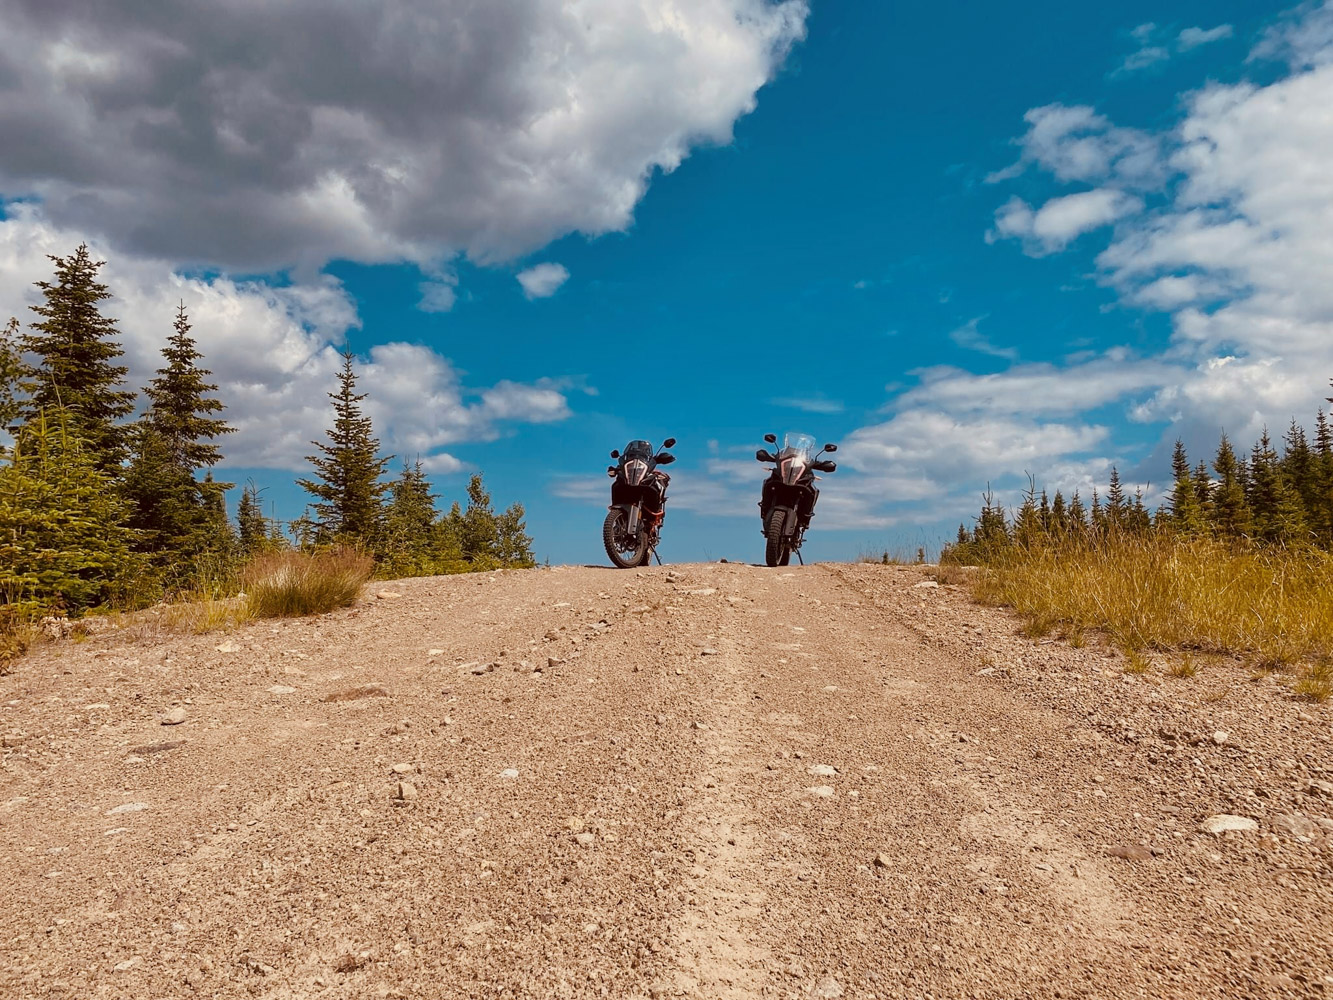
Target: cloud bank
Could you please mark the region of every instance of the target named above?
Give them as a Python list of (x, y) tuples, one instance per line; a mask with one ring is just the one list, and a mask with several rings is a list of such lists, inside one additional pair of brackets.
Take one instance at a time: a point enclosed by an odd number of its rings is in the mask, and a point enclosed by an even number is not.
[(347, 3), (162, 0), (152, 4), (87, 5), (45, 0), (0, 0), (0, 135), (0, 193), (41, 199), (53, 224), (103, 239), (118, 251), (255, 272), (319, 267), (329, 260), (440, 262), (462, 252), (483, 263), (513, 259), (574, 231), (593, 235), (624, 229), (654, 172), (675, 170), (696, 143), (725, 143), (805, 29), (805, 0), (387, 0)]

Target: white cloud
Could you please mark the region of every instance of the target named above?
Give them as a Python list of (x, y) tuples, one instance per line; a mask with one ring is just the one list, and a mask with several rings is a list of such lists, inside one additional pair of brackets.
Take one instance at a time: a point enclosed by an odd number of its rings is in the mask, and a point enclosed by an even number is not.
[(845, 408), (842, 402), (826, 398), (822, 396), (810, 396), (808, 397), (792, 397), (778, 398), (771, 401), (774, 405), (786, 408), (797, 409), (805, 412), (821, 414), (833, 414), (842, 412)]
[(989, 339), (979, 332), (979, 324), (986, 316), (974, 318), (949, 333), (949, 337), (955, 344), (966, 349), (1015, 361), (1018, 355), (1015, 349), (994, 345)]
[[(222, 443), (228, 466), (303, 469), (313, 440), (322, 439), (330, 417), (327, 393), (334, 389), (346, 332), (360, 323), (354, 304), (338, 282), (326, 276), (283, 287), (219, 277), (208, 280), (183, 276), (164, 260), (114, 253), (101, 274), (114, 296), (105, 309), (118, 320), (132, 387), (140, 388), (162, 362), (160, 353), (179, 302), (184, 302), (201, 352), (228, 409), (224, 416), (237, 430)], [(547, 379), (528, 385), (505, 380), (477, 391), (463, 386), (449, 361), (425, 346), (400, 343), (376, 344), (358, 367), (360, 386), (371, 395), (365, 404), (385, 450), (406, 458), (422, 457), (429, 471), (453, 471), (459, 460), (440, 449), (463, 442), (488, 440), (501, 433), (501, 424), (551, 422), (570, 415), (561, 384)], [(47, 254), (68, 255), (81, 240), (49, 222), (38, 205), (9, 205), (9, 218), (0, 221), (0, 317), (30, 318), (28, 306), (40, 298), (32, 282), (51, 276)]]
[(1188, 51), (1201, 46), (1232, 37), (1234, 28), (1229, 24), (1223, 24), (1206, 30), (1196, 26), (1184, 28), (1177, 36), (1177, 45), (1180, 51)]
[(672, 172), (698, 144), (725, 143), (805, 30), (806, 0), (543, 0), (352, 3), (161, 0), (149, 5), (52, 4), (49, 0), (5, 0), (0, 47), (0, 134), (6, 135), (0, 194), (39, 198), (56, 224), (93, 236), (120, 252), (177, 262), (198, 262), (256, 273), (290, 268), (317, 269), (329, 260), (441, 262), (462, 251), (483, 262), (513, 259), (573, 231), (592, 235), (625, 229), (654, 171)]
[(995, 228), (987, 238), (1020, 238), (1031, 255), (1038, 256), (1062, 250), (1078, 237), (1142, 210), (1143, 200), (1119, 190), (1108, 188), (1101, 188), (1051, 199), (1035, 211), (1025, 202), (1015, 197), (997, 211)]
[(1139, 130), (1114, 126), (1109, 119), (1087, 106), (1069, 106), (1057, 103), (1031, 109), (1024, 115), (1029, 129), (1019, 141), (1022, 151), (1019, 161), (1010, 167), (991, 175), (988, 179), (995, 182), (1012, 178), (1031, 166), (1041, 167), (1063, 182), (1114, 183), (1118, 186), (1134, 189), (1158, 187), (1168, 174), (1161, 156), (1161, 138)]
[[(1097, 259), (1099, 277), (1130, 306), (1167, 312), (1172, 320), (1172, 343), (1157, 356), (1141, 357), (1122, 350), (1054, 363), (1016, 365), (993, 375), (977, 375), (944, 367), (920, 372), (920, 384), (897, 396), (888, 422), (856, 432), (848, 441), (847, 460), (871, 475), (921, 470), (945, 489), (1026, 468), (1049, 481), (1105, 482), (1105, 471), (1116, 460), (1127, 475), (1135, 459), (1112, 452), (1103, 410), (1114, 406), (1127, 420), (1167, 425), (1155, 453), (1163, 458), (1177, 433), (1206, 458), (1223, 428), (1244, 446), (1266, 426), (1277, 432), (1293, 417), (1307, 424), (1324, 399), (1333, 365), (1333, 171), (1333, 116), (1333, 8), (1324, 6), (1280, 27), (1256, 52), (1289, 59), (1288, 74), (1268, 84), (1210, 85), (1184, 98), (1180, 125), (1158, 136), (1117, 126), (1092, 108), (1049, 105), (1029, 111), (1021, 161), (997, 179), (1036, 166), (1057, 182), (1088, 181), (1105, 185), (1097, 191), (1055, 198), (1036, 210), (1016, 197), (998, 210), (994, 235), (1019, 238), (1029, 252), (1054, 252), (1093, 228), (1116, 223), (1108, 244)], [(1180, 37), (1186, 47), (1227, 36), (1220, 28)], [(1150, 24), (1140, 34), (1140, 42), (1158, 37)], [(917, 440), (930, 440), (937, 453), (915, 447)]]
[(561, 264), (548, 262), (538, 264), (517, 274), (516, 278), (528, 299), (546, 298), (552, 296), (568, 279), (570, 275), (567, 269)]

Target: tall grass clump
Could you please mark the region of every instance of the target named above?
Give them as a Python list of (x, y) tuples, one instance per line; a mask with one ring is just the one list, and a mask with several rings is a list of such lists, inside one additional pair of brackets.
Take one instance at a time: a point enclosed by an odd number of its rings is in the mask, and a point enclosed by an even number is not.
[(354, 549), (342, 548), (311, 553), (289, 550), (259, 554), (247, 565), (242, 575), (249, 610), (255, 617), (291, 617), (323, 613), (353, 604), (374, 571), (374, 557)]
[(1272, 667), (1333, 656), (1333, 554), (1317, 548), (1248, 545), (1205, 538), (1183, 538), (1166, 534), (1142, 536), (1108, 535), (1092, 543), (1078, 538), (1032, 548), (1016, 545), (993, 550), (977, 580), (977, 595), (988, 602), (1011, 606), (1034, 622), (1063, 624), (1069, 629), (1099, 629), (1125, 650), (1193, 649), (1207, 652), (1247, 654)]

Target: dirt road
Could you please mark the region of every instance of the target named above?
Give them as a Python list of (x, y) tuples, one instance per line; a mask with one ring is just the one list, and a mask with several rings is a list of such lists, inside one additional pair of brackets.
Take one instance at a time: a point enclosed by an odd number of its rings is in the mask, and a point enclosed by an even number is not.
[[(1288, 700), (1281, 685), (1234, 664), (1207, 664), (1195, 678), (1126, 677), (1115, 653), (1020, 637), (1014, 621), (911, 568), (830, 565), (778, 570), (723, 564), (629, 571), (574, 568), (374, 584), (357, 608), (311, 620), (256, 623), (225, 635), (158, 637), (132, 629), (46, 646), (1, 680), (5, 744), (0, 805), (0, 997), (1134, 997), (1333, 996), (1333, 711)], [(1210, 835), (1198, 826), (1215, 813), (1254, 819), (1256, 830)]]

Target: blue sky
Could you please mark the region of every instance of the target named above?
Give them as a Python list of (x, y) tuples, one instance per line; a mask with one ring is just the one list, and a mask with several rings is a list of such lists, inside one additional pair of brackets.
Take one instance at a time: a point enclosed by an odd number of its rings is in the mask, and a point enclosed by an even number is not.
[[(1318, 5), (1292, 10), (1258, 3), (1031, 4), (605, 1), (585, 5), (585, 36), (544, 0), (503, 6), (508, 18), (473, 25), (408, 73), (389, 3), (367, 24), (324, 19), (317, 4), (292, 4), (294, 21), (256, 26), (256, 57), (235, 78), (235, 94), (134, 68), (145, 34), (178, 29), (204, 67), (232, 56), (209, 53), (207, 25), (82, 28), (79, 39), (32, 3), (26, 49), (46, 47), (45, 73), (29, 69), (0, 97), (0, 311), (20, 313), (44, 252), (64, 252), (86, 237), (110, 261), (109, 274), (136, 373), (170, 327), (165, 305), (184, 298), (241, 430), (229, 479), (254, 479), (282, 517), (299, 515), (304, 497), (292, 484), (332, 386), (333, 351), (346, 343), (365, 360), (366, 384), (387, 451), (426, 459), (445, 503), (480, 469), (500, 504), (521, 500), (541, 557), (597, 562), (607, 452), (631, 437), (678, 437), (663, 559), (758, 558), (760, 467), (751, 456), (763, 433), (799, 429), (840, 444), (840, 471), (827, 478), (807, 557), (846, 558), (870, 550), (933, 547), (969, 518), (988, 482), (1011, 497), (1029, 471), (1054, 490), (1103, 485), (1113, 462), (1151, 497), (1163, 486), (1168, 452), (1177, 434), (1201, 457), (1224, 427), (1245, 444), (1264, 424), (1308, 423), (1333, 370), (1329, 159), (1333, 130), (1333, 13)], [(349, 84), (264, 70), (261, 29), (278, 36), (322, 22), (285, 57), (317, 65), (339, 30), (371, 41)], [(134, 171), (67, 163), (59, 151), (132, 138)], [(558, 74), (530, 53), (561, 52)], [(40, 106), (56, 121), (37, 124), (23, 109)], [(440, 0), (437, 20), (470, 9)]]

